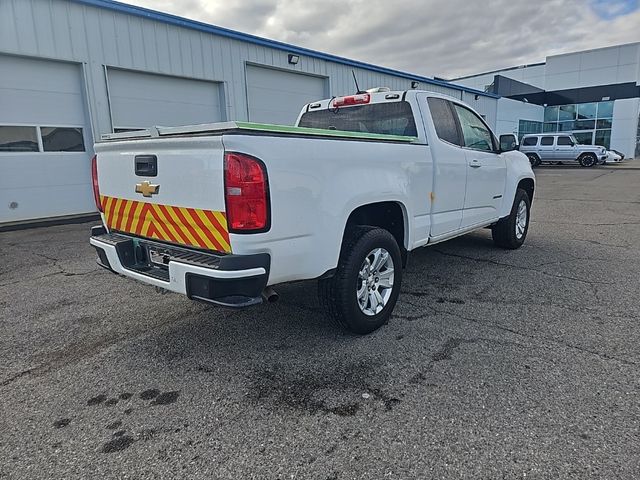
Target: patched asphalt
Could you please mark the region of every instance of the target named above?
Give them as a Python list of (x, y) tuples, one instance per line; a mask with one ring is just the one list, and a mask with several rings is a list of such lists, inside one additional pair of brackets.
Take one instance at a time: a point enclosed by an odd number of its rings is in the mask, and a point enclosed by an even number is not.
[(98, 269), (88, 239), (90, 223), (0, 233), (0, 478), (269, 478), (351, 479), (474, 478), (639, 478), (640, 469), (640, 168), (537, 169), (538, 184), (527, 244), (515, 252), (494, 248), (487, 229), (413, 253), (404, 277), (403, 290), (392, 321), (374, 334), (360, 338), (340, 332), (319, 310), (314, 281), (279, 286), (280, 302), (242, 311), (217, 310)]

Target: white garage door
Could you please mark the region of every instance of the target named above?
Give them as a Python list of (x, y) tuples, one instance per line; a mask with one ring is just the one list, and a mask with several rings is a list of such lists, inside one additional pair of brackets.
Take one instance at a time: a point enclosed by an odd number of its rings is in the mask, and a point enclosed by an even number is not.
[(298, 114), (303, 106), (312, 101), (327, 98), (326, 78), (249, 65), (247, 65), (246, 70), (249, 121), (255, 122), (288, 125), (294, 124)]
[(90, 168), (91, 132), (86, 120), (81, 67), (76, 64), (0, 55), (0, 223), (91, 212), (95, 210), (91, 188)]
[(173, 126), (215, 122), (223, 120), (221, 109), (221, 89), (219, 83), (152, 74), (113, 69), (108, 69), (109, 95), (113, 126), (116, 131), (127, 129), (144, 128), (152, 126)]

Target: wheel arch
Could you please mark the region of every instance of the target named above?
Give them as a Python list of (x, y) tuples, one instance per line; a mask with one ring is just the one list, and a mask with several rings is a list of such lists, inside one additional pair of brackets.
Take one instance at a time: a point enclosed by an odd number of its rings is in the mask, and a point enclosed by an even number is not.
[(526, 191), (529, 197), (530, 202), (533, 202), (533, 200), (535, 189), (535, 183), (533, 179), (529, 178), (525, 178), (521, 180), (520, 180), (517, 187), (518, 189), (522, 189)]
[(343, 243), (350, 228), (359, 225), (367, 225), (382, 228), (388, 231), (394, 236), (402, 254), (403, 266), (406, 266), (407, 254), (407, 249), (409, 241), (409, 232), (408, 217), (406, 207), (401, 201), (384, 201), (360, 205), (353, 209), (347, 219), (343, 231)]

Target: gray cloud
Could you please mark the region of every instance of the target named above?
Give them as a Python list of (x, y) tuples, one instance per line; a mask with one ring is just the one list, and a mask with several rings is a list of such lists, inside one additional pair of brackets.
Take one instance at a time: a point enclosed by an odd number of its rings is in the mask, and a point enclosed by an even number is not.
[(350, 1), (328, 0), (322, 2), (303, 0), (257, 0), (234, 2), (222, 0), (129, 0), (134, 4), (253, 34), (371, 63), (424, 75), (452, 77), (521, 64), (542, 61), (549, 55), (636, 41), (640, 41), (640, 11), (610, 19), (600, 18), (585, 0), (495, 0), (482, 2), (475, 0), (394, 0), (354, 0)]

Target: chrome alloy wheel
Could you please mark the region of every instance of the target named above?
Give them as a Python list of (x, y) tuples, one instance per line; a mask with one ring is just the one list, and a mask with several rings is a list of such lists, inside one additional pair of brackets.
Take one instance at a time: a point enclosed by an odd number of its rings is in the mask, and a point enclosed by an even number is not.
[(357, 296), (358, 304), (362, 312), (367, 315), (372, 316), (381, 312), (389, 300), (393, 291), (394, 275), (394, 265), (392, 257), (386, 249), (382, 248), (376, 248), (367, 255), (358, 273), (357, 290)]
[(515, 232), (517, 239), (521, 239), (524, 235), (528, 220), (528, 214), (526, 202), (523, 200), (521, 200), (518, 206), (516, 214), (515, 227)]

